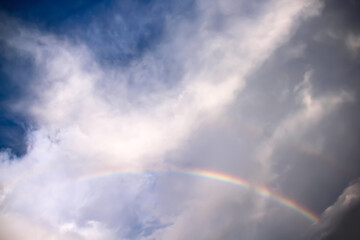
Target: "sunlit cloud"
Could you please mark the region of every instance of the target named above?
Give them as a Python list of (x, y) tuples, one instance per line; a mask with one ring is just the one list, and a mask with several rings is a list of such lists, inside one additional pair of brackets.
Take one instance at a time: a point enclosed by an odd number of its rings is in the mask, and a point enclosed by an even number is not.
[[(291, 1), (275, 0), (250, 4), (245, 1), (199, 1), (191, 5), (192, 17), (173, 10), (158, 19), (154, 16), (166, 5), (152, 2), (149, 15), (143, 16), (139, 10), (136, 30), (126, 32), (126, 20), (120, 3), (116, 3), (106, 18), (92, 10), (88, 32), (77, 26), (70, 30), (69, 22), (65, 25), (74, 36), (32, 24), (5, 13), (1, 17), (5, 22), (0, 27), (5, 47), (30, 63), (28, 95), (9, 104), (12, 111), (24, 113), (31, 121), (26, 137), (27, 151), (20, 157), (7, 150), (1, 152), (0, 179), (0, 237), (7, 239), (23, 239), (30, 235), (40, 239), (230, 239), (238, 238), (259, 239), (266, 235), (267, 228), (259, 229), (275, 211), (281, 211), (281, 220), (289, 219), (305, 229), (318, 219), (318, 209), (284, 193), (279, 180), (284, 174), (275, 167), (283, 157), (279, 150), (290, 144), (300, 151), (322, 153), (327, 143), (320, 133), (316, 139), (308, 138), (329, 116), (356, 102), (356, 90), (342, 88), (320, 94), (316, 91), (317, 75), (315, 66), (308, 66), (298, 81), (288, 81), (287, 89), (275, 86), (277, 95), (274, 101), (289, 102), (283, 114), (270, 123), (253, 107), (251, 101), (266, 105), (268, 111), (277, 108), (276, 103), (258, 99), (256, 94), (271, 95), (272, 89), (256, 85), (255, 76), (273, 62), (274, 57), (281, 56), (285, 62), (302, 61), (307, 55), (312, 43), (291, 40), (301, 26), (312, 19), (320, 16), (325, 4), (320, 1)], [(159, 33), (152, 40), (158, 42), (144, 51), (141, 46), (150, 35), (147, 26), (153, 23), (162, 20)], [(352, 52), (357, 50), (356, 35), (351, 35), (343, 42)], [(112, 57), (119, 55), (119, 61), (110, 61), (101, 54), (102, 49)], [(288, 160), (286, 165), (292, 169), (296, 161)], [(248, 226), (246, 234), (235, 226)], [(103, 22), (109, 22), (109, 30), (102, 29)], [(246, 120), (251, 118), (251, 111), (255, 112), (254, 121)], [(86, 38), (89, 31), (93, 36), (92, 41)], [(341, 165), (335, 160), (331, 160), (333, 166)], [(15, 76), (17, 68), (8, 71)], [(324, 162), (332, 157), (323, 157)]]

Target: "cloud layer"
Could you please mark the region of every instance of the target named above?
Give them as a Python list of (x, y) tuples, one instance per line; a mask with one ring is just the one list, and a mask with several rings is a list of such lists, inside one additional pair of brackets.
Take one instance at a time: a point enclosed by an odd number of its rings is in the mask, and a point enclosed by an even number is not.
[[(69, 31), (72, 37), (21, 21), (5, 14), (0, 17), (5, 20), (1, 27), (1, 42), (14, 57), (27, 60), (32, 69), (29, 73), (31, 84), (26, 85), (27, 94), (7, 106), (31, 120), (31, 128), (27, 129), (27, 153), (17, 156), (8, 151), (1, 152), (0, 178), (1, 190), (0, 236), (5, 239), (22, 239), (30, 234), (38, 239), (263, 239), (298, 237), (312, 224), (297, 213), (248, 191), (207, 180), (146, 171), (155, 168), (205, 168), (236, 175), (286, 194), (319, 213), (332, 202), (314, 204), (311, 192), (314, 180), (320, 184), (328, 178), (344, 183), (351, 178), (342, 176), (348, 172), (342, 163), (324, 154), (330, 144), (327, 135), (345, 133), (347, 129), (330, 131), (324, 125), (346, 106), (352, 106), (356, 101), (356, 89), (346, 88), (318, 89), (323, 78), (317, 65), (303, 67), (311, 45), (324, 41), (329, 37), (337, 39), (337, 33), (323, 32), (311, 36), (312, 40), (300, 41), (298, 35), (314, 20), (319, 19), (324, 3), (317, 1), (287, 1), (279, 0), (251, 3), (228, 0), (224, 1), (199, 1), (185, 6), (192, 9), (192, 16), (187, 16), (180, 10), (168, 10), (160, 3), (151, 3), (151, 15), (142, 15), (142, 8), (133, 22), (125, 18), (124, 9), (131, 9), (131, 3), (125, 8), (119, 3), (102, 14), (91, 12), (92, 20), (87, 33), (80, 29), (81, 24)], [(357, 58), (358, 47), (356, 34), (350, 32), (341, 42), (353, 58)], [(336, 210), (326, 210), (316, 229), (326, 229), (332, 224), (325, 220)], [(356, 188), (356, 184), (348, 188), (332, 209), (340, 208), (349, 194)], [(125, 37), (127, 26), (138, 26), (138, 30)], [(121, 172), (107, 177), (94, 177), (103, 172)], [(324, 173), (315, 175), (325, 161), (327, 167)], [(12, 76), (20, 69), (9, 69)], [(308, 176), (296, 182), (307, 171)], [(109, 28), (105, 31), (104, 23), (109, 23)], [(275, 231), (284, 225), (284, 231)], [(147, 31), (158, 33), (145, 35)], [(71, 24), (70, 19), (64, 26)]]

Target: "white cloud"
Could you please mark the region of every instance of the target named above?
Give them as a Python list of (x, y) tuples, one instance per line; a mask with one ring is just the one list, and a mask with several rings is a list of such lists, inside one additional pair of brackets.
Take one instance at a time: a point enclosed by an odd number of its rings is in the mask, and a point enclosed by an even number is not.
[(0, 214), (0, 238), (6, 240), (18, 240), (27, 239), (30, 237), (33, 239), (73, 240), (85, 240), (118, 239), (113, 232), (110, 231), (100, 223), (93, 221), (88, 221), (84, 227), (79, 227), (74, 224), (68, 223), (69, 224), (64, 224), (60, 227), (59, 231), (57, 231), (51, 227), (45, 227), (46, 225), (42, 225), (35, 223), (30, 219), (26, 219), (22, 215), (10, 213)]
[[(14, 212), (25, 215), (29, 221), (12, 217), (8, 224), (34, 230), (39, 239), (58, 238), (65, 232), (75, 239), (99, 239), (112, 234), (108, 227), (91, 219), (87, 219), (87, 225), (81, 228), (76, 221), (82, 217), (77, 215), (82, 213), (80, 209), (91, 204), (91, 193), (94, 187), (87, 183), (71, 184), (74, 175), (83, 174), (101, 169), (137, 167), (144, 170), (150, 164), (162, 164), (164, 154), (181, 146), (202, 123), (213, 116), (221, 113), (224, 109), (244, 87), (246, 76), (259, 66), (279, 46), (286, 41), (301, 18), (309, 16), (320, 9), (317, 1), (269, 1), (260, 15), (253, 18), (240, 16), (232, 9), (233, 1), (221, 1), (220, 11), (225, 12), (231, 20), (218, 32), (208, 27), (213, 20), (213, 7), (217, 7), (217, 1), (199, 1), (200, 20), (194, 23), (184, 22), (175, 23), (179, 26), (172, 29), (174, 22), (169, 23), (168, 34), (176, 36), (174, 41), (166, 43), (158, 52), (179, 52), (177, 60), (184, 70), (181, 80), (174, 86), (170, 87), (161, 82), (167, 77), (156, 71), (167, 65), (166, 60), (146, 56), (126, 69), (113, 69), (103, 68), (99, 65), (85, 46), (73, 44), (33, 30), (23, 29), (21, 35), (8, 40), (10, 44), (32, 55), (38, 72), (38, 78), (33, 89), (37, 98), (28, 109), (37, 121), (38, 129), (31, 134), (29, 152), (19, 161), (8, 162), (5, 155), (0, 167), (5, 174), (0, 177), (3, 183), (2, 197), (6, 212), (1, 214), (2, 219), (9, 218), (7, 214)], [(333, 96), (318, 100), (313, 100), (306, 86), (302, 93), (304, 110), (287, 119), (275, 133), (274, 142), (296, 129), (304, 121), (308, 123), (322, 115), (325, 110), (344, 101), (347, 95)], [(131, 77), (135, 77), (137, 82), (144, 82), (149, 78), (155, 90), (141, 89), (141, 96), (125, 82)], [(181, 234), (188, 225), (187, 220), (184, 225), (180, 223), (164, 230), (166, 235)], [(124, 191), (142, 191), (140, 186), (124, 186)], [(68, 209), (74, 210), (74, 222), (69, 225)], [(46, 221), (51, 230), (45, 230), (41, 227), (32, 227)], [(203, 209), (215, 207), (218, 200), (210, 201)], [(195, 29), (194, 35), (188, 36), (188, 29)], [(18, 234), (11, 227), (8, 234)]]

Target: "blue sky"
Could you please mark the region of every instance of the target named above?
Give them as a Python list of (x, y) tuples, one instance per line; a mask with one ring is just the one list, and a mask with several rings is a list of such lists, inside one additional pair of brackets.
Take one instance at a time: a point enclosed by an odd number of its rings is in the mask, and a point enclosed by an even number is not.
[[(360, 30), (357, 14), (360, 5), (353, 1), (314, 0), (308, 1), (261, 0), (257, 1), (176, 1), (1, 1), (0, 6), (0, 210), (0, 239), (23, 239), (30, 235), (37, 239), (93, 240), (102, 239), (230, 239), (260, 240), (265, 239), (358, 239), (359, 231), (353, 223), (359, 222), (360, 187), (358, 90), (360, 42)], [(258, 184), (304, 207), (320, 218), (313, 223), (300, 208), (290, 208), (274, 197), (263, 198), (257, 188), (243, 188), (219, 181), (215, 177), (193, 176), (175, 172), (188, 171), (210, 171), (242, 179), (250, 186)]]

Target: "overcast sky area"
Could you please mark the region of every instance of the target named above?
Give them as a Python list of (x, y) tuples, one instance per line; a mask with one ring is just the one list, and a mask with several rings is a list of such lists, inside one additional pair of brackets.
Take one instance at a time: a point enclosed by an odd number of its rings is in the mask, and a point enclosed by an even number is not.
[(314, 240), (360, 239), (360, 32), (360, 2), (356, 0), (220, 0), (53, 0), (13, 0), (0, 2), (0, 240), (7, 240), (190, 240), (277, 240), (281, 239)]

